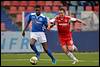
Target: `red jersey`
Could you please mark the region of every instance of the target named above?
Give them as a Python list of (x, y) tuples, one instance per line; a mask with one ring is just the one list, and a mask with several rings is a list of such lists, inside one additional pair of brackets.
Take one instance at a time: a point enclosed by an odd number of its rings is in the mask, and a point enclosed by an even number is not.
[(65, 36), (70, 36), (71, 33), (70, 28), (70, 23), (69, 22), (71, 18), (69, 16), (65, 16), (62, 18), (58, 16), (55, 18), (55, 21), (57, 25), (59, 35), (65, 35), (63, 36), (67, 35)]

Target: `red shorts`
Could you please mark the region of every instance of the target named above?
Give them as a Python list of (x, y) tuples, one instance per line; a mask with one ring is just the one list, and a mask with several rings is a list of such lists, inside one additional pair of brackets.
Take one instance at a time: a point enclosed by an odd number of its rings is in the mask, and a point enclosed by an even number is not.
[(68, 46), (72, 46), (73, 44), (72, 36), (66, 36), (62, 35), (64, 36), (59, 35), (59, 38), (61, 46), (67, 45)]

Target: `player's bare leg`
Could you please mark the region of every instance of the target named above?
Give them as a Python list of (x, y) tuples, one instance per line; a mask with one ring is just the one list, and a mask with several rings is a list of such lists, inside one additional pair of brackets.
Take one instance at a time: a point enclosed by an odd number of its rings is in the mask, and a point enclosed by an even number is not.
[(52, 60), (52, 63), (55, 64), (56, 64), (56, 61), (52, 54), (52, 52), (48, 49), (48, 45), (46, 41), (45, 43), (42, 43), (44, 50)]

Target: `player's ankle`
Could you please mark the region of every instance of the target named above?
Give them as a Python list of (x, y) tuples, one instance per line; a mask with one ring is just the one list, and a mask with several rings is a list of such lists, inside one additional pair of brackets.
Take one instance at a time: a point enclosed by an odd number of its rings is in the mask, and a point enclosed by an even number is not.
[(54, 59), (52, 59), (52, 64), (56, 64), (56, 60)]

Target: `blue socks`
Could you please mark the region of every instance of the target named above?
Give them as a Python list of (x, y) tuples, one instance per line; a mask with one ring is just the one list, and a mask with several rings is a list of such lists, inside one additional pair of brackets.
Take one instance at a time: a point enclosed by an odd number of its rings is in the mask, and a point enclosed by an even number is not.
[(36, 48), (36, 46), (35, 45), (31, 45), (30, 43), (30, 45), (32, 49), (35, 53), (37, 58), (39, 59), (40, 55), (40, 54)]
[(51, 51), (48, 49), (46, 52), (51, 59), (53, 60), (54, 58)]
[(56, 61), (52, 54), (52, 52), (48, 49), (46, 52), (48, 55), (52, 60), (52, 64), (56, 64)]

